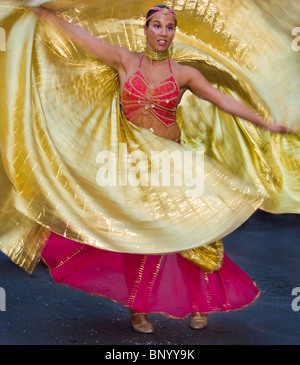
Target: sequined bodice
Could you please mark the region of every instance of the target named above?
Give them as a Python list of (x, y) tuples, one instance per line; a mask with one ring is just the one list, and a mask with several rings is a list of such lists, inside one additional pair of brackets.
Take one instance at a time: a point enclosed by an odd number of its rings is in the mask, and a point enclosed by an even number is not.
[(158, 84), (151, 84), (144, 76), (140, 69), (143, 56), (142, 56), (139, 68), (136, 72), (129, 77), (125, 84), (121, 94), (121, 98), (120, 102), (125, 116), (129, 121), (133, 121), (138, 116), (142, 114), (146, 115), (151, 113), (163, 123), (167, 126), (172, 125), (176, 123), (176, 114), (179, 96), (179, 91), (177, 83), (173, 76), (170, 61), (169, 62), (171, 74), (170, 77)]

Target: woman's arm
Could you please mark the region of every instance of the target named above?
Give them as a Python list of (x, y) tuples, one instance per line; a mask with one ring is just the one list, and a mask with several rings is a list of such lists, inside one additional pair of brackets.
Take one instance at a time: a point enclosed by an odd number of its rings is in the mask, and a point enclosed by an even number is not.
[(288, 133), (289, 129), (283, 125), (279, 125), (271, 124), (266, 121), (254, 111), (246, 105), (238, 101), (229, 95), (223, 93), (211, 85), (199, 71), (190, 67), (187, 67), (187, 71), (185, 74), (187, 78), (187, 87), (192, 93), (201, 98), (208, 101), (213, 103), (221, 109), (229, 113), (246, 120), (252, 122), (252, 123), (276, 133)]
[(71, 23), (53, 13), (51, 11), (41, 7), (30, 8), (38, 15), (39, 19), (45, 20), (49, 22), (60, 29), (70, 37), (70, 39), (78, 44), (88, 53), (93, 57), (97, 59), (118, 71), (124, 63), (124, 58), (129, 56), (130, 51), (125, 48), (113, 45), (103, 41), (90, 33), (77, 24)]

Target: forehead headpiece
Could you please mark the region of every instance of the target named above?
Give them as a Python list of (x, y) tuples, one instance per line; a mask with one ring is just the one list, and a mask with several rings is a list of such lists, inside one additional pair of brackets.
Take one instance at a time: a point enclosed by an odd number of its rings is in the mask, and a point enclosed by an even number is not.
[(174, 15), (175, 19), (176, 18), (176, 14), (175, 14), (174, 10), (166, 8), (154, 7), (153, 7), (148, 10), (150, 11), (156, 11), (150, 15), (146, 20), (146, 24), (154, 15), (161, 13), (166, 15), (170, 14)]

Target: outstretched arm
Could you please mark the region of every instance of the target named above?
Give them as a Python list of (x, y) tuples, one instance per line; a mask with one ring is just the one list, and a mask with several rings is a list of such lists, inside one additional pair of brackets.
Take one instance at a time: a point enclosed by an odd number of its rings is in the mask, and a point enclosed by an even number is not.
[(114, 45), (103, 41), (90, 33), (79, 25), (74, 23), (69, 22), (53, 13), (53, 12), (47, 9), (40, 7), (33, 7), (32, 10), (37, 14), (40, 19), (45, 20), (49, 22), (60, 29), (69, 36), (71, 40), (75, 42), (79, 45), (88, 53), (93, 57), (97, 59), (118, 71), (124, 63), (124, 58), (131, 52), (125, 48)]
[(283, 125), (279, 125), (271, 124), (266, 121), (254, 111), (246, 105), (238, 101), (229, 95), (223, 93), (214, 87), (195, 69), (188, 67), (187, 72), (187, 81), (188, 79), (187, 88), (197, 96), (203, 99), (213, 103), (221, 109), (229, 113), (246, 120), (252, 122), (252, 123), (276, 133), (288, 133), (289, 129)]

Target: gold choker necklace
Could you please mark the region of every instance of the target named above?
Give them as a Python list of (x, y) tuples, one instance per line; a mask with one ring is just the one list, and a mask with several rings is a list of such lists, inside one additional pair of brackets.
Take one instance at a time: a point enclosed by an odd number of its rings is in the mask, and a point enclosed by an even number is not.
[(164, 52), (158, 53), (150, 50), (146, 48), (145, 47), (144, 52), (145, 55), (148, 59), (156, 61), (161, 61), (167, 59), (169, 56), (169, 52), (168, 50)]

